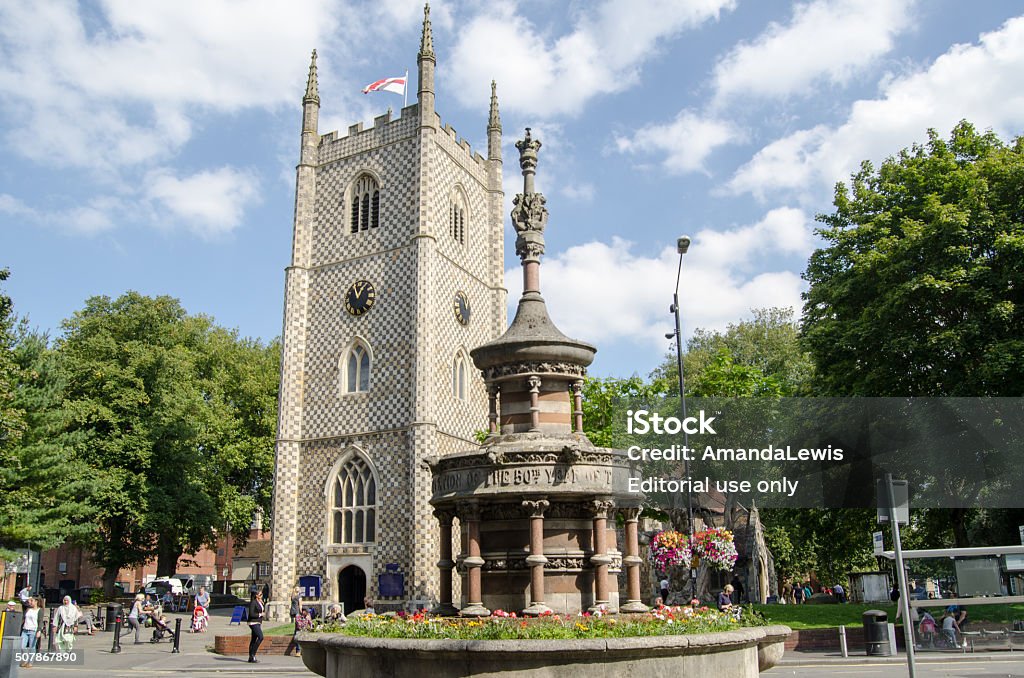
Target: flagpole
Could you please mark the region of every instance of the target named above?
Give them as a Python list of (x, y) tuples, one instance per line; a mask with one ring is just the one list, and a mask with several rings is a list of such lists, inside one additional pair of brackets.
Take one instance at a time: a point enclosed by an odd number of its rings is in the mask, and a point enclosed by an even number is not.
[(407, 68), (405, 75), (404, 100), (403, 108), (408, 106), (408, 74), (409, 72)]

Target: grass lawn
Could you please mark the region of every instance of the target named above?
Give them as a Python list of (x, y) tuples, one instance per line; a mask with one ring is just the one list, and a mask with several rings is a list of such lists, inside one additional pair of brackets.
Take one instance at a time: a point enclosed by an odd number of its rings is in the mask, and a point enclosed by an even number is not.
[[(881, 610), (887, 613), (890, 622), (895, 622), (896, 606), (892, 604), (851, 604), (758, 605), (752, 606), (772, 623), (784, 624), (794, 629), (831, 628), (842, 625), (859, 627), (862, 623), (862, 613), (868, 610)], [(967, 606), (969, 621), (987, 621), (995, 623), (1010, 625), (1013, 620), (1024, 619), (1024, 604)], [(938, 601), (934, 607), (925, 608), (939, 619), (946, 605), (952, 604), (952, 600)]]
[(266, 629), (263, 632), (265, 636), (291, 636), (294, 631), (294, 624), (291, 622)]

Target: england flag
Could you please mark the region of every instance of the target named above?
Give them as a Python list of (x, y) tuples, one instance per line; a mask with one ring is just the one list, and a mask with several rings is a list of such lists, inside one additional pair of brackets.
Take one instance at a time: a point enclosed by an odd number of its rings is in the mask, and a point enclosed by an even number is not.
[(404, 96), (406, 92), (407, 74), (404, 76), (381, 79), (368, 85), (362, 90), (364, 94), (381, 91), (385, 91), (395, 93)]

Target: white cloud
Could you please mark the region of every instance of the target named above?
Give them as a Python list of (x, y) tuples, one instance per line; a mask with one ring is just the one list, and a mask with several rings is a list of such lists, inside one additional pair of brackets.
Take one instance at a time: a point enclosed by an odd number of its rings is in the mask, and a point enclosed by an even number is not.
[(713, 19), (735, 6), (735, 0), (696, 0), (689, 2), (666, 0), (626, 2), (607, 0), (594, 9), (582, 4), (571, 31), (559, 36), (548, 35), (523, 16), (514, 2), (507, 0), (491, 3), (483, 14), (470, 18), (458, 32), (458, 41), (452, 53), (450, 75), (456, 95), (465, 106), (476, 106), (493, 77), (502, 88), (501, 103), (503, 110), (546, 116), (578, 113), (591, 97), (623, 91), (637, 83), (641, 67), (656, 51), (660, 41)]
[(593, 184), (585, 182), (565, 185), (561, 190), (562, 194), (571, 200), (582, 202), (591, 202), (595, 195), (595, 188)]
[(124, 203), (119, 199), (107, 196), (93, 197), (87, 204), (49, 210), (41, 210), (30, 206), (20, 199), (8, 194), (0, 194), (0, 212), (24, 219), (27, 223), (91, 235), (112, 229), (115, 224), (114, 219), (116, 215), (125, 211)]
[(684, 110), (679, 113), (673, 122), (662, 125), (653, 124), (643, 127), (630, 137), (616, 136), (615, 147), (620, 153), (637, 154), (664, 153), (663, 168), (673, 173), (684, 173), (704, 170), (704, 162), (714, 149), (725, 144), (741, 142), (745, 135), (727, 122), (703, 117), (693, 112)]
[(917, 141), (924, 141), (926, 128), (935, 128), (944, 136), (960, 119), (967, 119), (982, 129), (991, 128), (1004, 135), (1019, 134), (1024, 126), (1024, 16), (1007, 21), (999, 30), (982, 35), (976, 45), (955, 45), (925, 69), (909, 75), (886, 79), (879, 99), (855, 101), (845, 123), (835, 128), (821, 126), (797, 132), (768, 144), (735, 173), (725, 189), (733, 194), (750, 193), (759, 198), (780, 190), (816, 191), (846, 177), (857, 168), (863, 159), (880, 160)]
[(910, 9), (915, 0), (817, 0), (795, 6), (791, 22), (786, 26), (773, 22), (752, 42), (739, 44), (716, 65), (714, 76), (716, 97), (720, 100), (739, 95), (770, 97), (790, 95), (805, 89), (813, 82), (821, 80), (840, 85), (893, 49), (896, 36), (911, 26)]
[(240, 225), (245, 208), (252, 201), (258, 199), (258, 181), (254, 174), (226, 166), (210, 171), (203, 171), (180, 179), (167, 170), (156, 170), (146, 177), (146, 197), (159, 203), (181, 220), (184, 227), (203, 237), (216, 237), (230, 232)]
[(0, 7), (0, 107), (9, 121), (7, 140), (21, 155), (47, 165), (84, 167), (108, 173), (118, 168), (166, 159), (191, 138), (194, 117), (208, 110), (231, 112), (254, 106), (270, 107), (298, 100), (309, 46), (326, 43), (339, 11), (332, 0), (313, 0), (286, 7), (272, 0), (259, 0), (247, 4), (242, 12), (235, 3), (195, 0), (167, 3), (141, 3), (130, 0), (109, 0), (96, 6), (73, 3), (3, 3)]
[[(674, 289), (679, 256), (673, 247), (667, 247), (656, 256), (636, 255), (632, 243), (615, 237), (611, 243), (593, 241), (544, 257), (540, 282), (552, 319), (566, 335), (599, 344), (603, 342), (625, 342), (645, 351), (664, 349), (664, 333), (672, 330), (672, 317), (666, 312)], [(685, 258), (680, 292), (681, 306), (689, 331), (697, 327), (722, 330), (754, 308), (773, 306), (792, 307), (799, 316), (804, 285), (797, 273), (786, 270), (761, 270), (772, 255), (806, 255), (811, 249), (810, 227), (802, 210), (781, 207), (766, 214), (760, 222), (723, 232), (704, 230), (696, 234)], [(521, 272), (517, 269), (505, 271), (512, 316), (522, 289)]]

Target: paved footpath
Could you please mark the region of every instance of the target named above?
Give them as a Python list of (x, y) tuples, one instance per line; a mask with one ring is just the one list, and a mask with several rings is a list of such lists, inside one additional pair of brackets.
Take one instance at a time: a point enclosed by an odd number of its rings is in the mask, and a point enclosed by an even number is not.
[[(206, 676), (221, 676), (228, 677), (236, 675), (308, 678), (316, 675), (306, 669), (300, 657), (260, 655), (256, 664), (248, 664), (246, 656), (224, 656), (215, 654), (212, 650), (215, 635), (250, 635), (247, 625), (229, 625), (230, 610), (213, 610), (209, 630), (202, 634), (187, 633), (190, 617), (182, 615), (182, 629), (179, 654), (171, 653), (172, 643), (168, 639), (155, 644), (149, 642), (153, 630), (144, 628), (140, 633), (141, 644), (134, 645), (134, 632), (121, 631), (121, 654), (112, 654), (113, 633), (97, 631), (92, 637), (82, 633), (76, 637), (75, 650), (84, 650), (84, 664), (80, 666), (36, 664), (27, 670), (13, 667), (12, 678), (50, 678), (126, 678), (132, 676), (154, 676), (187, 675), (194, 678)], [(172, 630), (177, 615), (171, 614), (169, 618)], [(275, 622), (264, 624), (264, 629), (276, 626)]]

